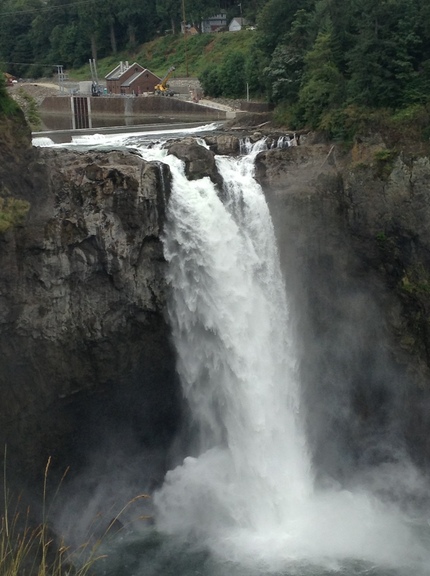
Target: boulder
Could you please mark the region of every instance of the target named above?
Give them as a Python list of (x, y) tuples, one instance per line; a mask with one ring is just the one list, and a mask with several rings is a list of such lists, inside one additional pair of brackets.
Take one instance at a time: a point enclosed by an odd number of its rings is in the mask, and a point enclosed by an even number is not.
[(200, 144), (193, 138), (186, 138), (182, 140), (175, 142), (168, 148), (168, 152), (183, 160), (185, 164), (185, 171), (189, 179), (199, 179), (204, 177), (208, 177), (216, 184), (220, 184), (221, 180), (216, 167), (215, 160), (215, 156), (213, 152)]

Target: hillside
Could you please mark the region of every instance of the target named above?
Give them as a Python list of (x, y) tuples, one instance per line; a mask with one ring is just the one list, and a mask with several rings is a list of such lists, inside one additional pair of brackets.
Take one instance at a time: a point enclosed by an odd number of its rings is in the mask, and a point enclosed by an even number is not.
[[(21, 77), (47, 77), (62, 66), (73, 80), (90, 79), (88, 59), (97, 60), (100, 79), (121, 61), (138, 61), (161, 77), (173, 64), (177, 76), (198, 77), (207, 96), (242, 99), (245, 95), (275, 104), (278, 121), (294, 129), (302, 128), (322, 131), (330, 138), (351, 141), (367, 118), (378, 125), (391, 117), (420, 126), (419, 140), (427, 140), (429, 131), (430, 56), (430, 5), (427, 0), (396, 0), (380, 3), (369, 0), (346, 0), (339, 4), (328, 0), (246, 0), (237, 5), (229, 0), (184, 1), (182, 14), (177, 1), (157, 0), (148, 4), (127, 2), (97, 4), (97, 0), (87, 0), (81, 4), (67, 0), (62, 7), (53, 0), (35, 0), (37, 6), (24, 18), (16, 0), (12, 0), (11, 10), (0, 7), (0, 61), (8, 65), (8, 72)], [(201, 33), (194, 36), (178, 34), (181, 22), (186, 22), (189, 28), (202, 31), (204, 19), (225, 10), (227, 22), (238, 15), (238, 7), (253, 29), (234, 32)], [(44, 18), (47, 9), (53, 17)]]
[[(220, 64), (232, 53), (246, 55), (250, 52), (255, 35), (254, 31), (244, 30), (236, 33), (224, 32), (191, 36), (175, 35), (167, 35), (143, 44), (136, 50), (131, 52), (125, 51), (98, 60), (98, 72), (101, 79), (122, 60), (131, 62), (136, 61), (148, 68), (156, 74), (162, 77), (171, 65), (175, 66), (175, 77), (198, 77), (204, 70)], [(70, 78), (78, 80), (88, 80), (90, 76), (89, 64), (68, 71)]]

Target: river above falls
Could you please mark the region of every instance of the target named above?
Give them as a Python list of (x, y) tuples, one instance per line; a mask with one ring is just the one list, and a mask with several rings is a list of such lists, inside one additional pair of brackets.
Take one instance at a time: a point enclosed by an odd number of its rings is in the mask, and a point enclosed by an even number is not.
[[(154, 135), (163, 133), (171, 136), (169, 137), (179, 137), (195, 130), (212, 130), (222, 126), (222, 122), (210, 124), (206, 121), (193, 119), (181, 119), (153, 117), (141, 118), (114, 118), (98, 119), (98, 122), (94, 122), (92, 128), (74, 129), (66, 123), (66, 127), (60, 117), (57, 116), (52, 128), (46, 128), (42, 130), (33, 132), (33, 144), (37, 146), (53, 144), (65, 144), (80, 140), (82, 137), (87, 138), (87, 145), (90, 144), (91, 137), (97, 139), (98, 135), (102, 134), (106, 135), (109, 141), (109, 135), (117, 134), (121, 135), (134, 133), (142, 135), (147, 132)], [(127, 120), (127, 123), (120, 122)], [(206, 129), (207, 125), (211, 128)]]

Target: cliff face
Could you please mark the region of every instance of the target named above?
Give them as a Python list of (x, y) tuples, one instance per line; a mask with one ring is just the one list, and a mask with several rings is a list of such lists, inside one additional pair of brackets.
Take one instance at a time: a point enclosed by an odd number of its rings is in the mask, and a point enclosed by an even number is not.
[(281, 254), (291, 296), (293, 315), (297, 320), (301, 359), (301, 368), (310, 420), (309, 432), (317, 460), (328, 462), (332, 473), (344, 474), (353, 461), (358, 466), (385, 460), (394, 461), (406, 453), (427, 468), (430, 457), (430, 418), (428, 409), (430, 378), (429, 306), (430, 302), (430, 232), (428, 227), (430, 204), (430, 162), (426, 156), (409, 157), (389, 151), (381, 141), (357, 144), (347, 153), (331, 145), (305, 146), (261, 153), (257, 160), (257, 175), (266, 191), (279, 237)]
[[(164, 317), (166, 305), (165, 265), (160, 239), (170, 185), (168, 169), (146, 162), (133, 153), (70, 152), (30, 148), (28, 132), (19, 146), (5, 139), (0, 150), (13, 170), (0, 163), (1, 191), (30, 203), (25, 225), (16, 225), (0, 235), (0, 443), (7, 442), (9, 455), (28, 471), (42, 470), (49, 455), (60, 466), (79, 462), (106, 437), (121, 436), (121, 447), (129, 441), (164, 454), (180, 422), (181, 403), (168, 327)], [(257, 157), (256, 172), (269, 201), (278, 237), (296, 331), (300, 369), (308, 413), (309, 434), (316, 461), (323, 462), (329, 473), (339, 477), (351, 468), (397, 457), (407, 452), (425, 467), (430, 457), (430, 420), (428, 414), (430, 371), (430, 350), (428, 310), (430, 303), (429, 160), (424, 156), (409, 158), (389, 151), (381, 142), (366, 142), (346, 152), (330, 145), (309, 145), (265, 151)], [(171, 151), (184, 159), (191, 178), (207, 174), (219, 183), (211, 153), (193, 142), (173, 143)], [(227, 153), (238, 150), (238, 138), (223, 135), (206, 139), (213, 150)]]
[(131, 154), (58, 152), (41, 149), (26, 153), (27, 168), (32, 179), (20, 179), (24, 162), (13, 162), (10, 176), (2, 174), (4, 188), (14, 182), (14, 196), (31, 203), (25, 226), (11, 228), (0, 237), (0, 388), (2, 399), (0, 410), (0, 444), (7, 442), (9, 458), (28, 471), (42, 471), (49, 455), (59, 467), (81, 458), (108, 433), (120, 430), (141, 445), (166, 447), (178, 422), (177, 390), (173, 356), (164, 315), (166, 294), (162, 248), (160, 239), (169, 184), (169, 173)]

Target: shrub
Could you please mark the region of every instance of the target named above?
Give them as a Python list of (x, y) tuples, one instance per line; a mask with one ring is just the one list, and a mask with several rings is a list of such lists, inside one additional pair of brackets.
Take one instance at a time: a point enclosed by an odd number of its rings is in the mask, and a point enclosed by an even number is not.
[(15, 115), (18, 111), (19, 107), (12, 98), (10, 98), (7, 92), (6, 86), (3, 74), (0, 69), (0, 116), (11, 116)]
[(0, 197), (0, 234), (6, 232), (9, 228), (23, 224), (30, 207), (30, 204), (26, 201), (14, 198), (9, 196), (10, 197)]

